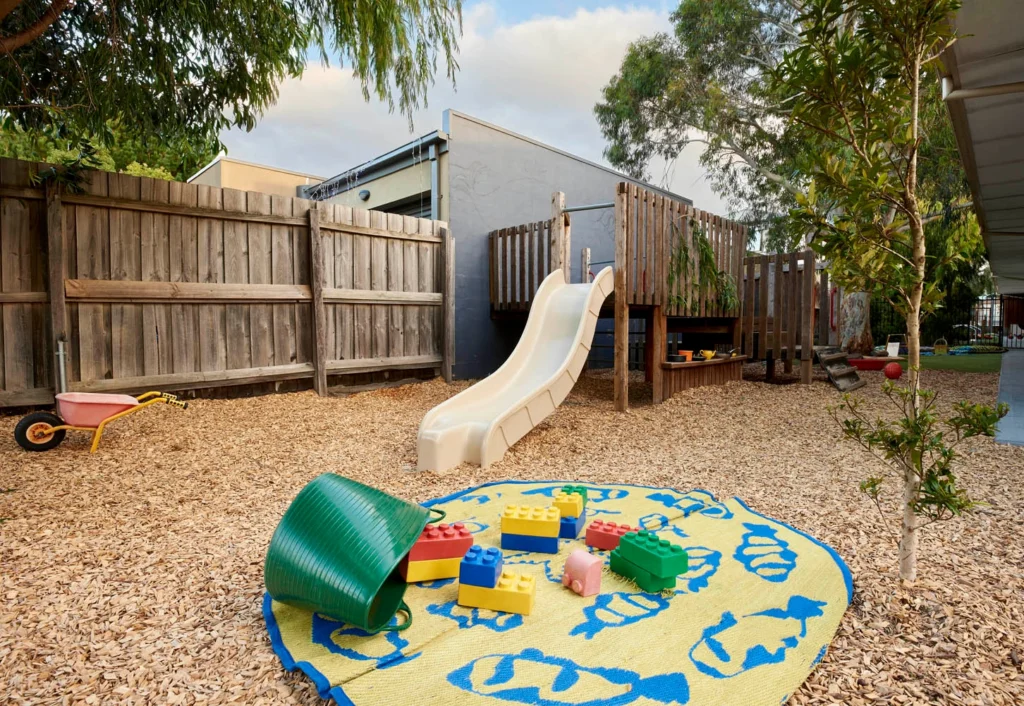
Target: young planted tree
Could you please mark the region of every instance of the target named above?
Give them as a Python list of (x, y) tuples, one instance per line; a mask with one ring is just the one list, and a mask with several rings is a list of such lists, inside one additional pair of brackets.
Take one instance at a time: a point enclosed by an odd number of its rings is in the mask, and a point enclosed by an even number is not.
[(440, 57), (449, 76), (454, 76), (457, 37), (461, 31), (461, 0), (221, 0), (217, 2), (182, 2), (162, 0), (0, 0), (0, 116), (31, 130), (49, 131), (56, 140), (102, 135), (110, 121), (123, 120), (123, 128), (134, 137), (169, 142), (217, 143), (220, 131), (231, 126), (251, 130), (265, 109), (274, 103), (281, 80), (301, 75), (310, 54), (318, 54), (325, 63), (331, 54), (351, 68), (367, 100), (371, 93), (408, 114), (422, 102)]
[[(831, 261), (834, 279), (843, 285), (889, 297), (906, 320), (910, 370), (904, 424), (917, 428), (929, 414), (929, 399), (919, 394), (920, 318), (942, 299), (935, 280), (926, 278), (927, 190), (923, 190), (919, 160), (927, 134), (922, 130), (923, 115), (934, 108), (922, 108), (922, 102), (935, 95), (936, 76), (931, 71), (941, 51), (955, 40), (949, 19), (961, 3), (957, 0), (806, 0), (798, 20), (801, 30), (799, 46), (789, 52), (775, 73), (776, 87), (786, 94), (792, 123), (801, 127), (816, 156), (807, 193), (798, 196), (799, 207), (793, 212), (796, 228), (816, 234), (811, 246)], [(901, 579), (913, 580), (916, 575), (919, 517), (923, 501), (921, 459), (911, 457), (911, 467), (903, 466), (902, 523), (899, 558)], [(946, 252), (940, 255), (956, 261), (960, 253)]]

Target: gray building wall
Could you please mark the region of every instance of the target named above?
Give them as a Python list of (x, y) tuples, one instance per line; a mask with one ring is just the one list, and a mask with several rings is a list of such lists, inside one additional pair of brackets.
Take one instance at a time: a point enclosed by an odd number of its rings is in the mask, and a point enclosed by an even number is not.
[[(567, 207), (614, 201), (616, 183), (631, 180), (617, 172), (454, 111), (446, 111), (443, 130), (449, 135), (448, 218), (455, 241), (455, 375), (463, 379), (484, 377), (494, 371), (510, 354), (520, 336), (523, 323), (490, 319), (488, 253), (488, 233), (494, 229), (551, 218), (551, 192), (564, 191)], [(580, 251), (589, 246), (595, 274), (614, 260), (614, 209), (579, 212), (571, 215), (571, 262), (573, 282), (581, 282)], [(608, 324), (599, 325), (599, 331), (607, 331)]]

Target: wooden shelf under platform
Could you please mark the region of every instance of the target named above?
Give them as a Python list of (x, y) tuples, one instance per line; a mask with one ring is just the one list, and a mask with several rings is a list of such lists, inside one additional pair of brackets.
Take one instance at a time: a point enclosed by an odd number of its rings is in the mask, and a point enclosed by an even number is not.
[(662, 370), (662, 399), (668, 399), (677, 392), (696, 387), (725, 384), (729, 382), (742, 380), (742, 366), (750, 357), (744, 354), (728, 358), (716, 358), (709, 361), (673, 362), (663, 362), (661, 366)]

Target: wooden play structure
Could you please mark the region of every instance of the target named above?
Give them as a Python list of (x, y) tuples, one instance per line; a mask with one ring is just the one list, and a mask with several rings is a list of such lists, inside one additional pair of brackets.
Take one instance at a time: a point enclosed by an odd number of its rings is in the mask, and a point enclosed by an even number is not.
[[(802, 382), (811, 382), (816, 326), (821, 326), (820, 339), (827, 342), (829, 316), (816, 317), (816, 308), (829, 312), (827, 276), (817, 265), (811, 250), (780, 254), (747, 256), (747, 226), (626, 181), (617, 186), (614, 203), (579, 208), (615, 208), (614, 294), (605, 301), (602, 317), (614, 316), (614, 393), (616, 409), (627, 410), (629, 370), (628, 334), (631, 320), (644, 320), (646, 377), (656, 404), (685, 389), (741, 379), (744, 362), (765, 360), (769, 378), (774, 376), (775, 360), (782, 360), (787, 373), (799, 359)], [(549, 273), (562, 268), (568, 273), (570, 245), (570, 212), (561, 193), (554, 194), (551, 220), (498, 229), (489, 234), (490, 297), (493, 316), (527, 314), (538, 283)], [(720, 353), (712, 360), (668, 361), (668, 335), (673, 335), (673, 349), (716, 350)], [(711, 248), (717, 282), (713, 285), (701, 279), (708, 273), (699, 263), (701, 248)], [(589, 276), (589, 250), (584, 250), (582, 272)], [(724, 296), (720, 290), (732, 288), (733, 297)]]

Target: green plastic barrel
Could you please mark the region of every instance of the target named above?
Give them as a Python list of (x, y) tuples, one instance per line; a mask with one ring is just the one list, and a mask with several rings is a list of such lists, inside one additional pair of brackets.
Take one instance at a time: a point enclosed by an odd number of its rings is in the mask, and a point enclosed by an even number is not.
[(411, 549), (427, 522), (431, 511), (350, 479), (329, 473), (316, 478), (301, 490), (289, 507), (274, 533), (266, 555), (264, 577), (266, 590), (274, 600), (313, 611), (369, 631), (405, 628), (411, 621), (411, 613), (403, 625), (392, 627), (387, 625), (399, 610), (409, 613), (403, 601), (406, 584), (395, 570), (401, 560)]

